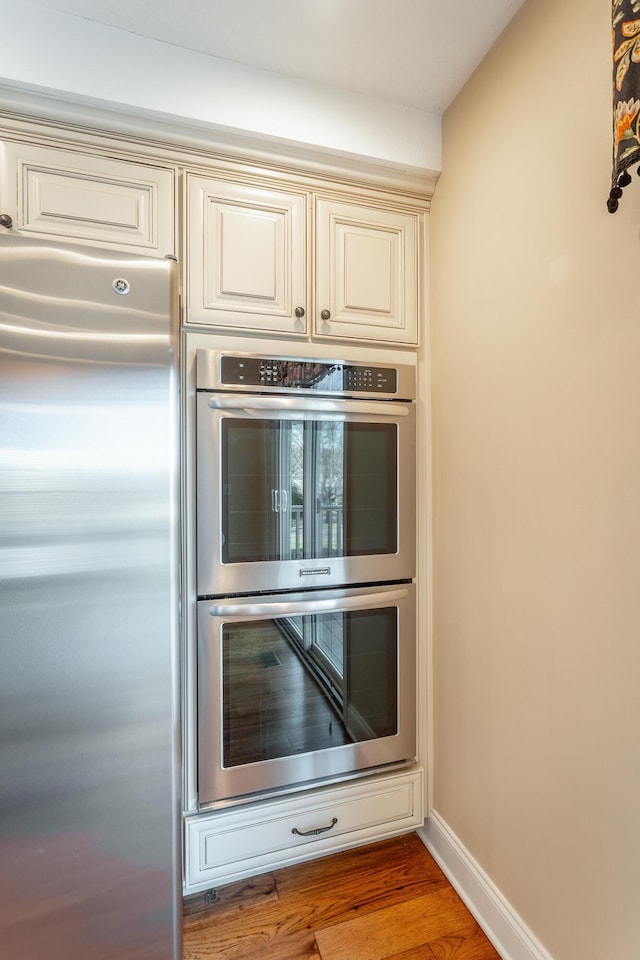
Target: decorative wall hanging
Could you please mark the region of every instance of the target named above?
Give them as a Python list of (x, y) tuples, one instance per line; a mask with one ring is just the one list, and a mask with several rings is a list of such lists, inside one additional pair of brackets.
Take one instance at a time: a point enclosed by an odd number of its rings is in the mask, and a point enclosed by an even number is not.
[(640, 0), (612, 0), (613, 78), (613, 159), (612, 186), (607, 204), (609, 212), (613, 213), (617, 210), (624, 187), (631, 183), (630, 166), (640, 162)]

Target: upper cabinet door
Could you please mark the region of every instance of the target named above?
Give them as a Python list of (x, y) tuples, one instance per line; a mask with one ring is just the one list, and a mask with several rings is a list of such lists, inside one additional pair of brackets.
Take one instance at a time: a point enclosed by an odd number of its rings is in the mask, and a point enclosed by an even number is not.
[(267, 188), (198, 177), (189, 177), (188, 268), (188, 300), (187, 323), (246, 330), (304, 335), (307, 330), (306, 223), (306, 199), (304, 194), (290, 194)]
[(169, 169), (29, 144), (6, 141), (0, 145), (0, 212), (10, 214), (15, 229), (23, 234), (104, 246), (130, 252), (162, 257), (175, 252), (174, 207), (174, 174)]
[(316, 207), (316, 261), (317, 273), (314, 330), (316, 338), (341, 338), (416, 345), (418, 339), (418, 312), (419, 296), (418, 281), (419, 229), (420, 221), (418, 215), (319, 198)]

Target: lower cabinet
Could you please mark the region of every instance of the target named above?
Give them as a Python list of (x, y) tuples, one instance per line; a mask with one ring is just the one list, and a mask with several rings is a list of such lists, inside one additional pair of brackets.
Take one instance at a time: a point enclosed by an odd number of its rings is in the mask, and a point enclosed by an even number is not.
[(422, 769), (375, 778), (280, 799), (187, 818), (185, 826), (185, 894), (195, 893), (213, 885), (220, 885), (297, 862), (412, 830), (423, 825), (423, 784)]

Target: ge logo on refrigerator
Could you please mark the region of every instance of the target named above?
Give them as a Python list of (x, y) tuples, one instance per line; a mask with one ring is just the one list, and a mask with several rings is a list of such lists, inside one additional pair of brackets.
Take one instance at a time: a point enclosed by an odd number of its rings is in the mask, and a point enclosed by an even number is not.
[(130, 284), (126, 279), (122, 278), (115, 278), (112, 283), (113, 290), (120, 295), (125, 295), (129, 293), (130, 289)]

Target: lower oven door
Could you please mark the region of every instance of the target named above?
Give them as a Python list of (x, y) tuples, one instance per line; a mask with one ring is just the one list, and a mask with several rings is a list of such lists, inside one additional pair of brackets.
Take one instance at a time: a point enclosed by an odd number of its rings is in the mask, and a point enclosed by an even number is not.
[(377, 587), (198, 602), (198, 714), (199, 798), (200, 808), (222, 800), (344, 777), (384, 765), (411, 762), (415, 757), (416, 728), (415, 709), (415, 587), (411, 582)]

